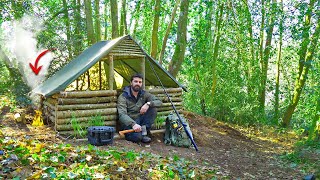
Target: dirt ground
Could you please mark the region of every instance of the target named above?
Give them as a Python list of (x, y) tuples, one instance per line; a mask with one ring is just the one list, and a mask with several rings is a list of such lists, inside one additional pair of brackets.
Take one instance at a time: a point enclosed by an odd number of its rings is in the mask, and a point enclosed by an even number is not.
[[(137, 144), (126, 141), (122, 139), (115, 139), (111, 146), (118, 148), (122, 148), (139, 152), (148, 152), (166, 157), (172, 157), (176, 155), (191, 161), (196, 161), (201, 169), (208, 167), (216, 169), (223, 175), (236, 179), (301, 179), (306, 175), (301, 173), (298, 169), (294, 169), (284, 162), (280, 160), (279, 156), (285, 152), (289, 152), (292, 147), (284, 145), (283, 140), (272, 141), (263, 135), (262, 137), (252, 136), (245, 131), (240, 130), (218, 121), (212, 118), (200, 116), (187, 111), (186, 117), (189, 121), (195, 141), (199, 149), (198, 153), (194, 148), (184, 148), (168, 146), (163, 143), (163, 133), (153, 134), (153, 141), (149, 144)], [(33, 138), (41, 139), (50, 142), (61, 142), (70, 143), (76, 145), (87, 144), (87, 140), (82, 140), (68, 139), (58, 135), (51, 126), (33, 127), (28, 123), (33, 119), (33, 114), (31, 110), (26, 110), (26, 124), (14, 121), (14, 114), (9, 112), (6, 108), (1, 108), (0, 125), (3, 134), (15, 136), (27, 135)], [(110, 145), (106, 146), (100, 146), (101, 149), (108, 149)]]

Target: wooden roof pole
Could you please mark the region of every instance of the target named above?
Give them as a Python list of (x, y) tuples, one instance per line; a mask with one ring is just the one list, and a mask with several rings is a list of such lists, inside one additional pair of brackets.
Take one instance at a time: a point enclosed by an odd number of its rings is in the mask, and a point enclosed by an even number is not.
[(113, 85), (114, 81), (114, 68), (113, 59), (113, 55), (110, 55), (109, 58), (109, 89), (112, 90), (114, 89)]
[(145, 57), (146, 56), (142, 57), (141, 66), (141, 72), (143, 76), (143, 86), (142, 84), (143, 87), (141, 88), (145, 89)]

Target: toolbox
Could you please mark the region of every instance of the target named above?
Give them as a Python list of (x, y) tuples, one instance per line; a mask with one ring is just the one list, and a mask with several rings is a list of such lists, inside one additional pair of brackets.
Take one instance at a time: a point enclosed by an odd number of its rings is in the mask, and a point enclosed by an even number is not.
[(89, 143), (96, 146), (99, 146), (111, 144), (113, 143), (113, 139), (115, 131), (115, 129), (114, 127), (106, 126), (90, 126), (92, 127), (88, 127), (87, 132), (88, 130), (88, 135), (87, 135)]

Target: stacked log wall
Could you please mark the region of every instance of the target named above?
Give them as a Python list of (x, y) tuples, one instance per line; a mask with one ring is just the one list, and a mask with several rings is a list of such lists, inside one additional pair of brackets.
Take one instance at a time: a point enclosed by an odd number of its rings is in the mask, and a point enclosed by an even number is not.
[[(92, 117), (96, 116), (100, 116), (104, 121), (104, 125), (116, 127), (118, 119), (116, 106), (117, 102), (117, 97), (122, 93), (115, 90), (101, 90), (99, 91), (72, 91), (70, 92), (66, 91), (62, 92), (44, 100), (43, 105), (44, 109), (43, 110), (45, 118), (49, 120), (54, 123), (54, 127), (56, 131), (63, 132), (72, 132), (73, 128), (71, 122), (72, 118), (80, 127), (85, 130), (90, 125), (89, 121)], [(148, 91), (156, 96), (163, 102), (162, 106), (158, 108), (158, 116), (166, 116), (173, 111), (173, 109), (169, 99), (165, 93), (164, 89), (152, 89)], [(167, 88), (166, 91), (175, 107), (180, 113), (183, 109), (182, 94), (182, 88)], [(164, 127), (164, 123), (160, 129)]]

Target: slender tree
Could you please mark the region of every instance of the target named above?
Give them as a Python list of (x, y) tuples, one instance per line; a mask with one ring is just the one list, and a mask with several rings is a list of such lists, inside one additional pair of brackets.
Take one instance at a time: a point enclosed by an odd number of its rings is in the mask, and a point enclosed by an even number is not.
[(158, 31), (159, 27), (160, 11), (160, 0), (156, 0), (156, 3), (154, 9), (154, 19), (152, 32), (151, 45), (151, 58), (152, 56), (155, 60), (157, 58), (158, 50)]
[(280, 13), (281, 13), (279, 25), (279, 35), (278, 48), (276, 66), (277, 66), (276, 77), (275, 98), (275, 102), (274, 107), (275, 113), (274, 117), (275, 121), (277, 121), (279, 117), (279, 104), (280, 86), (280, 68), (282, 51), (282, 47), (283, 29), (284, 31), (283, 24), (284, 19), (283, 12), (283, 1), (281, 0), (280, 3)]
[[(316, 104), (316, 109), (313, 120), (312, 121), (310, 130), (308, 138), (308, 140), (314, 140), (316, 136), (317, 121), (320, 121), (320, 99), (319, 97)], [(318, 131), (320, 131), (319, 129)]]
[(96, 41), (100, 41), (101, 39), (101, 26), (100, 19), (100, 15), (99, 8), (100, 10), (99, 2), (100, 4), (99, 0), (95, 0), (95, 7), (94, 5), (95, 13), (95, 29)]
[(126, 16), (127, 12), (126, 7), (127, 5), (126, 0), (122, 0), (121, 16), (120, 21), (120, 35), (123, 35), (128, 34), (127, 25), (127, 20), (126, 22), (127, 14)]
[(70, 25), (70, 21), (68, 13), (68, 5), (66, 1), (67, 0), (63, 0), (64, 15), (64, 19), (66, 27), (66, 31), (67, 41), (68, 42), (67, 46), (69, 59), (73, 58), (72, 57), (72, 46), (70, 42), (71, 38)]
[(110, 0), (111, 11), (111, 15), (112, 29), (112, 39), (119, 37), (119, 30), (118, 13), (118, 7), (117, 0)]
[(93, 20), (92, 13), (91, 0), (84, 0), (85, 10), (86, 22), (86, 26), (88, 39), (88, 43), (90, 44), (94, 44), (96, 41), (96, 39), (94, 35)]
[(180, 0), (177, 0), (171, 14), (171, 18), (166, 30), (162, 43), (162, 46), (159, 59), (159, 64), (163, 64), (162, 63), (164, 57), (164, 53), (166, 48), (167, 42), (171, 28), (176, 15), (176, 13), (179, 3), (180, 5)]
[(263, 113), (264, 113), (265, 107), (265, 99), (266, 89), (267, 75), (269, 63), (270, 54), (272, 46), (271, 45), (273, 34), (273, 33), (275, 18), (276, 1), (274, 0), (272, 0), (271, 8), (271, 12), (269, 16), (268, 24), (266, 39), (264, 49), (262, 46), (263, 52), (261, 58), (261, 75), (260, 94), (259, 100), (260, 102), (260, 108)]
[(214, 35), (214, 39), (212, 45), (214, 46), (210, 49), (213, 49), (212, 57), (213, 61), (211, 66), (212, 70), (212, 82), (211, 93), (213, 97), (215, 92), (217, 81), (217, 71), (216, 73), (217, 65), (218, 54), (219, 50), (220, 40), (222, 32), (222, 28), (223, 14), (224, 4), (219, 2), (218, 9), (216, 17), (216, 27)]
[(172, 77), (176, 77), (181, 67), (182, 63), (184, 59), (187, 42), (186, 41), (186, 37), (188, 20), (188, 16), (189, 0), (181, 0), (180, 7), (180, 14), (178, 22), (177, 38), (175, 50), (172, 58), (169, 64), (169, 72), (174, 76)]
[(106, 0), (104, 1), (105, 7), (104, 13), (105, 11), (104, 18), (104, 24), (105, 24), (104, 28), (105, 26), (104, 31), (104, 38), (107, 39), (108, 39), (109, 35), (108, 37), (108, 30), (110, 19), (110, 14), (108, 14), (109, 12), (110, 7), (109, 0)]
[(300, 61), (299, 62), (297, 78), (296, 79), (294, 89), (294, 93), (292, 98), (282, 118), (282, 125), (286, 127), (290, 124), (291, 118), (298, 103), (303, 89), (305, 85), (306, 81), (308, 77), (308, 73), (312, 65), (312, 62), (316, 60), (313, 58), (317, 48), (318, 44), (320, 29), (320, 21), (319, 16), (317, 17), (316, 26), (313, 34), (311, 35), (310, 36), (311, 26), (311, 16), (314, 8), (315, 0), (311, 0), (309, 4), (308, 10), (305, 16), (304, 26), (303, 31), (303, 39), (300, 48), (299, 57)]
[(75, 40), (74, 42), (75, 50), (75, 54), (76, 56), (80, 54), (81, 49), (82, 45), (82, 35), (80, 31), (81, 27), (81, 8), (81, 4), (80, 0), (73, 0), (73, 10), (75, 15), (74, 20), (75, 27), (73, 28), (75, 29), (74, 36)]

